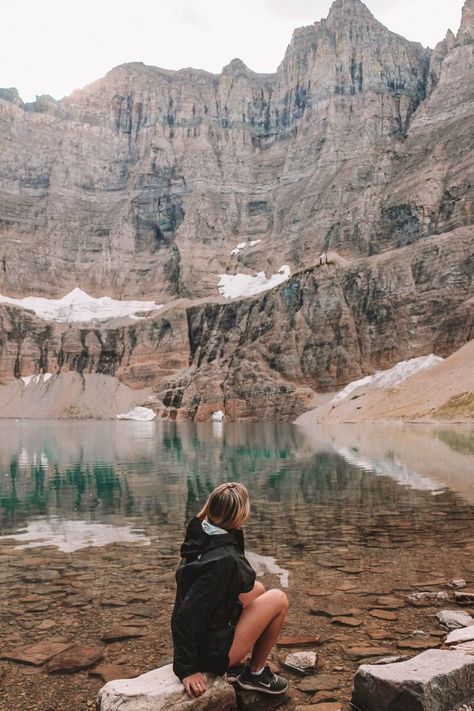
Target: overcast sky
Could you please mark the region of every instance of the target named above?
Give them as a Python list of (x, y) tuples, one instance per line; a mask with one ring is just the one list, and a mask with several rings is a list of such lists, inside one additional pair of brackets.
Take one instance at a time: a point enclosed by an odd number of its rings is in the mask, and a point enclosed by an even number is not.
[[(102, 76), (113, 67), (124, 62), (135, 61), (172, 69), (190, 66), (217, 72), (234, 57), (239, 57), (252, 69), (259, 72), (273, 72), (281, 61), (294, 29), (326, 17), (332, 0), (164, 0), (39, 0), (6, 0), (1, 8), (2, 37), (0, 45), (0, 87), (17, 87), (24, 101), (33, 101), (36, 94), (48, 94), (60, 98)], [(433, 46), (444, 37), (448, 27), (456, 32), (460, 23), (463, 0), (367, 0), (366, 4), (375, 16), (393, 31), (426, 46)]]

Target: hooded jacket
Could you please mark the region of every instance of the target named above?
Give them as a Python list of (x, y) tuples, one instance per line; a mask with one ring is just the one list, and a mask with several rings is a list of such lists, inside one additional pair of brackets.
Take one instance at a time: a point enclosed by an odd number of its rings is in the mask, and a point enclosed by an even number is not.
[(255, 582), (255, 572), (244, 555), (244, 538), (241, 530), (233, 530), (217, 535), (208, 535), (203, 529), (201, 519), (193, 518), (188, 525), (185, 540), (181, 548), (182, 559), (176, 571), (177, 592), (171, 622), (174, 650), (173, 671), (181, 679), (197, 672), (210, 672), (223, 675), (229, 665), (228, 654), (233, 641), (235, 626), (243, 609), (238, 595), (251, 591)]

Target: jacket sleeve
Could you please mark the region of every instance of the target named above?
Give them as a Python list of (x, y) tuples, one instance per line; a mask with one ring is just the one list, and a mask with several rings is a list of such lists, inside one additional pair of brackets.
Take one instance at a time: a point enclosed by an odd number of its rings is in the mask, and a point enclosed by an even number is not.
[(236, 561), (231, 557), (222, 559), (210, 561), (192, 585), (182, 603), (177, 614), (172, 619), (172, 631), (174, 651), (173, 668), (174, 673), (181, 679), (198, 672), (198, 654), (199, 644), (206, 636), (215, 611), (228, 602), (229, 596), (229, 588), (232, 578), (236, 572)]

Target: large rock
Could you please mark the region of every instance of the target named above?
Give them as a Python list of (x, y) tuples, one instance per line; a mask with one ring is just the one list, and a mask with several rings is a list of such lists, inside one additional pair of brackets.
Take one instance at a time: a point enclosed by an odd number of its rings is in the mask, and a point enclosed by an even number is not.
[(466, 612), (458, 610), (443, 610), (436, 615), (441, 625), (445, 628), (451, 630), (462, 628), (474, 625), (474, 618)]
[(122, 679), (111, 681), (100, 689), (97, 699), (97, 711), (154, 711), (236, 711), (237, 707), (234, 689), (220, 677), (207, 676), (208, 680), (208, 688), (205, 694), (195, 700), (188, 697), (182, 684), (173, 673), (171, 664), (151, 671), (133, 679)]
[(352, 701), (355, 707), (369, 711), (449, 711), (465, 703), (474, 701), (474, 657), (455, 651), (429, 650), (405, 662), (381, 666), (371, 665), (363, 665), (359, 668), (355, 677)]

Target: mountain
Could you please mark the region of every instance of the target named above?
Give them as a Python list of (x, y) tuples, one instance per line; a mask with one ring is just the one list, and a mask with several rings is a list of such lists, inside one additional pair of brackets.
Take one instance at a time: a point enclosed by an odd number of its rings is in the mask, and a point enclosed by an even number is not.
[[(4, 383), (20, 375), (68, 370), (113, 375), (134, 388), (153, 387), (165, 415), (206, 419), (213, 410), (226, 409), (230, 417), (291, 417), (307, 406), (314, 391), (334, 389), (374, 369), (435, 351), (444, 357), (473, 337), (474, 85), (472, 81), (474, 3), (467, 0), (459, 34), (450, 33), (433, 51), (396, 35), (379, 23), (360, 0), (335, 0), (327, 18), (295, 31), (283, 60), (273, 75), (256, 74), (236, 58), (217, 75), (194, 69), (170, 71), (135, 63), (117, 66), (102, 79), (58, 102), (47, 95), (24, 105), (15, 89), (0, 90), (0, 293), (12, 297), (62, 297), (77, 286), (95, 296), (152, 300), (165, 305), (164, 312), (133, 323), (83, 327), (48, 324), (14, 306), (0, 306), (0, 371)], [(279, 287), (252, 298), (229, 302), (217, 293), (220, 279), (262, 271), (276, 276), (285, 264)], [(332, 264), (319, 266), (320, 253), (333, 252)]]

